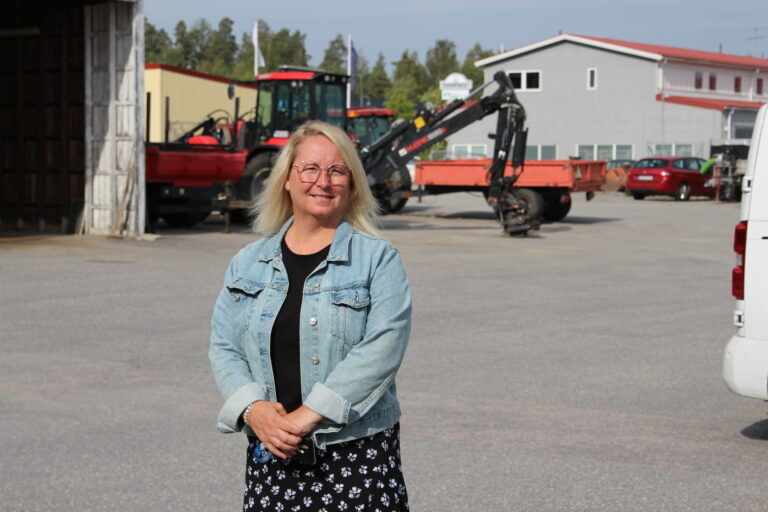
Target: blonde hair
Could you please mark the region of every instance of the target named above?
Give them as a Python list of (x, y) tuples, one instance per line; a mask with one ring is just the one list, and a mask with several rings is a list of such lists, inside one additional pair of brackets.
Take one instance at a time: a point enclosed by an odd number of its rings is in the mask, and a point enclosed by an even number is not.
[(254, 217), (253, 231), (265, 234), (276, 233), (293, 214), (293, 207), (289, 193), (284, 189), (284, 184), (288, 178), (299, 145), (307, 139), (314, 136), (323, 136), (332, 142), (351, 171), (350, 194), (344, 218), (352, 227), (374, 236), (379, 236), (376, 227), (377, 221), (378, 205), (367, 183), (367, 177), (357, 153), (348, 135), (338, 128), (322, 121), (308, 121), (300, 126), (291, 136), (275, 161), (264, 189), (251, 207), (251, 213)]

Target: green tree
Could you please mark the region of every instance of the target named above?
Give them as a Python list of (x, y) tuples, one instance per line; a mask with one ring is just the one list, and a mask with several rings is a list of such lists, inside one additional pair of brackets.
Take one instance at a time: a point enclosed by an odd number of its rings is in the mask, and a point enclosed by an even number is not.
[(484, 83), (484, 74), (482, 69), (475, 66), (475, 61), (488, 57), (492, 55), (494, 51), (482, 48), (480, 44), (476, 43), (473, 47), (469, 49), (462, 65), (461, 70), (462, 73), (473, 82), (473, 88), (476, 88)]
[(225, 17), (219, 23), (217, 30), (201, 34), (203, 38), (200, 42), (200, 61), (196, 70), (207, 73), (223, 76), (229, 76), (232, 74), (238, 50), (236, 39), (232, 32), (232, 28), (234, 23), (232, 19)]
[(170, 37), (164, 29), (159, 30), (145, 18), (145, 62), (150, 63), (168, 63), (169, 55), (172, 49), (173, 43)]
[(416, 84), (414, 78), (410, 76), (404, 76), (395, 80), (391, 88), (388, 92), (386, 101), (384, 103), (385, 107), (394, 110), (394, 116), (398, 119), (410, 119), (413, 115), (418, 97), (413, 94), (416, 89)]
[(275, 71), (281, 65), (308, 66), (310, 56), (306, 53), (305, 44), (306, 35), (297, 30), (291, 33), (288, 29), (282, 29), (270, 35), (263, 44), (260, 36), (259, 44), (265, 59), (266, 66), (265, 70)]
[(365, 95), (369, 98), (382, 101), (387, 97), (387, 93), (393, 85), (386, 71), (386, 63), (384, 55), (380, 52), (376, 62), (370, 72), (364, 78)]
[(238, 50), (232, 74), (232, 78), (240, 80), (254, 80), (254, 47), (251, 33), (243, 33), (242, 36), (241, 43)]
[[(408, 91), (408, 96), (412, 101), (416, 101), (420, 95), (424, 93), (429, 87), (429, 80), (426, 69), (419, 61), (417, 52), (411, 52), (405, 50), (400, 59), (394, 63), (395, 67), (393, 79), (393, 89), (397, 84), (401, 89), (404, 87), (411, 87)], [(403, 80), (407, 78), (411, 80)]]
[(341, 34), (338, 34), (334, 39), (329, 42), (329, 47), (325, 50), (323, 60), (320, 64), (320, 68), (326, 71), (334, 73), (346, 73), (347, 47)]
[(425, 66), (429, 79), (429, 88), (439, 87), (439, 81), (444, 79), (451, 73), (459, 71), (459, 66), (455, 49), (455, 45), (451, 40), (442, 39), (436, 41), (435, 46), (429, 49), (426, 55)]

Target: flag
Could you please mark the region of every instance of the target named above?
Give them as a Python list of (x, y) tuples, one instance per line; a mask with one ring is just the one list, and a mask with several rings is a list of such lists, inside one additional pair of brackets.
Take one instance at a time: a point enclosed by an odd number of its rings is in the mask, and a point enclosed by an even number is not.
[(348, 73), (350, 76), (350, 91), (355, 91), (355, 79), (358, 57), (358, 55), (355, 49), (350, 34), (349, 39), (349, 52)]
[(252, 35), (252, 40), (254, 47), (254, 76), (257, 76), (259, 72), (259, 66), (265, 67), (265, 61), (258, 44), (258, 19), (253, 26)]

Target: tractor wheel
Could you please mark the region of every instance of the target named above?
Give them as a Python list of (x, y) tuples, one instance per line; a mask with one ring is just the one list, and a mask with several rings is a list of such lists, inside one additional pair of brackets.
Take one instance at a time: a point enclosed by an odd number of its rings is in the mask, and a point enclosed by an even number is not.
[(678, 187), (675, 194), (674, 198), (678, 201), (686, 201), (690, 199), (690, 185), (685, 182), (681, 182)]
[[(405, 206), (408, 200), (408, 197), (398, 198), (400, 199), (394, 199), (391, 197), (381, 198), (379, 202), (382, 208), (382, 213), (387, 214), (397, 213)], [(404, 176), (405, 176), (403, 182), (398, 189), (398, 191), (410, 191), (412, 187), (412, 183), (409, 172), (407, 170), (403, 170)]]
[(242, 177), (235, 186), (235, 195), (238, 200), (254, 201), (263, 190), (271, 169), (274, 154), (270, 152), (258, 154), (247, 163), (245, 171)]
[(567, 216), (571, 208), (571, 203), (570, 196), (568, 202), (562, 203), (559, 195), (556, 197), (552, 198), (548, 201), (546, 201), (542, 212), (542, 216), (545, 220), (554, 222), (561, 220)]

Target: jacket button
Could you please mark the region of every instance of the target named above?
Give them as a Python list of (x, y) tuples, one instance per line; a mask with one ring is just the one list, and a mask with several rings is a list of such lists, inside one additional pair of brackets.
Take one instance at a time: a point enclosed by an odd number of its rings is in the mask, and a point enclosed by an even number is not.
[(313, 356), (311, 360), (312, 364), (315, 365), (319, 364), (319, 358), (317, 356)]
[(313, 317), (309, 319), (309, 321), (310, 325), (315, 326), (317, 323), (317, 319), (314, 317)]
[(318, 281), (316, 282), (315, 282), (313, 286), (315, 287), (313, 288), (319, 288), (320, 284), (320, 282)]

